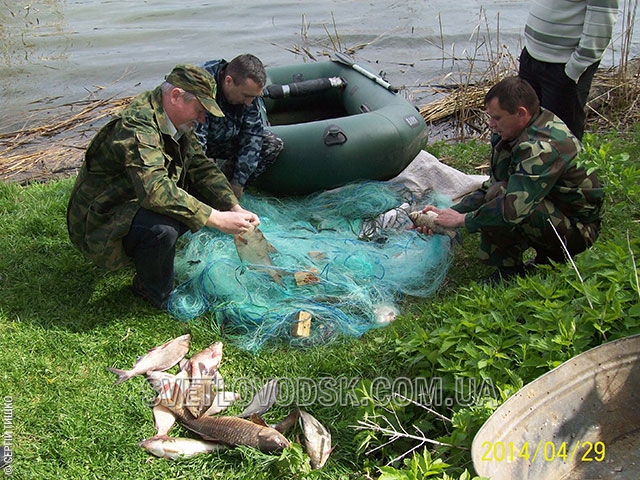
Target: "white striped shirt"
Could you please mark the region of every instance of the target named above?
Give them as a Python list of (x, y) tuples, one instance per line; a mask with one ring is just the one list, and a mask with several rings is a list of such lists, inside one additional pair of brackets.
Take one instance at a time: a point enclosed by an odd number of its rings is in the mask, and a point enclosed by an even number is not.
[(567, 76), (577, 82), (582, 73), (592, 64), (600, 60), (611, 40), (614, 26), (618, 16), (618, 0), (533, 0), (524, 32), (525, 46), (530, 55), (537, 60), (552, 63), (564, 63)]

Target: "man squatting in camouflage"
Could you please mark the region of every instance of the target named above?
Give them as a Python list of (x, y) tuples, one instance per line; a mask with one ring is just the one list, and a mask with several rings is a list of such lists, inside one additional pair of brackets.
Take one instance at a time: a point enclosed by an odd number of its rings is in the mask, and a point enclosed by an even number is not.
[[(580, 142), (562, 121), (550, 111), (540, 107), (536, 93), (528, 83), (519, 77), (509, 77), (494, 85), (485, 96), (485, 104), (490, 126), (495, 132), (491, 140), (492, 148), (489, 179), (477, 190), (467, 195), (457, 204), (442, 210), (427, 205), (422, 212), (433, 211), (437, 213), (436, 223), (445, 227), (464, 227), (470, 232), (481, 232), (479, 260), (498, 268), (489, 280), (496, 283), (516, 275), (524, 275), (527, 270), (523, 263), (523, 253), (530, 247), (536, 250), (535, 264), (566, 261), (564, 250), (549, 221), (553, 224), (570, 254), (576, 255), (592, 245), (599, 234), (603, 189), (596, 175), (590, 174), (576, 165), (576, 156), (582, 149)], [(419, 227), (420, 233), (432, 233), (425, 227)]]
[(178, 237), (188, 230), (196, 231), (207, 225), (229, 234), (245, 233), (252, 224), (259, 224), (258, 217), (240, 206), (226, 178), (212, 161), (205, 156), (194, 132), (195, 122), (204, 122), (206, 112), (219, 116), (223, 115), (216, 102), (216, 84), (214, 78), (201, 67), (190, 65), (178, 65), (170, 73), (163, 84), (138, 96), (124, 109), (113, 117), (96, 135), (87, 149), (84, 161), (70, 196), (67, 212), (67, 225), (71, 241), (87, 258), (100, 266), (113, 270), (133, 262), (136, 270), (131, 291), (159, 308), (165, 309), (173, 287), (175, 247)]
[(249, 185), (273, 163), (283, 149), (282, 140), (264, 128), (267, 123), (264, 104), (261, 94), (267, 80), (265, 68), (258, 58), (247, 53), (236, 57), (229, 62), (222, 60), (212, 60), (203, 64), (203, 68), (213, 75), (218, 85), (216, 100), (225, 117), (206, 114), (206, 121), (197, 128), (197, 135), (207, 156), (220, 162), (220, 168), (227, 177), (238, 200), (242, 195), (245, 187)]

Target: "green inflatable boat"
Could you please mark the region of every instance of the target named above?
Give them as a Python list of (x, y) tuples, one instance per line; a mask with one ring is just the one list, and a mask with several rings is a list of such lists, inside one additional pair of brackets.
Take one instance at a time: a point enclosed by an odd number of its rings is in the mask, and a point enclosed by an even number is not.
[(276, 161), (259, 179), (258, 188), (278, 196), (306, 194), (336, 187), (359, 180), (386, 180), (400, 173), (427, 144), (427, 127), (420, 113), (387, 82), (356, 65), (330, 61), (297, 65), (267, 68), (268, 81), (263, 94), (270, 129), (284, 141), (284, 149)]

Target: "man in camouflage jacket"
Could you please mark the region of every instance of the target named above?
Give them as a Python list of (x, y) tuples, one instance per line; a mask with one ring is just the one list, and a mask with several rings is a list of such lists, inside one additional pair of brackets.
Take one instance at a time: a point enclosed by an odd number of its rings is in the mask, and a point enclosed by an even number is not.
[(219, 87), (216, 99), (225, 117), (208, 114), (204, 123), (197, 128), (197, 135), (207, 156), (220, 162), (220, 167), (227, 177), (237, 198), (241, 198), (245, 187), (249, 185), (275, 161), (284, 147), (281, 139), (265, 129), (267, 123), (265, 109), (261, 94), (267, 80), (266, 72), (262, 63), (257, 57), (249, 54), (242, 54), (228, 62), (224, 60), (212, 60), (203, 64), (203, 68), (214, 76)]
[[(603, 195), (603, 189), (596, 175), (590, 174), (576, 164), (576, 157), (582, 148), (579, 141), (562, 121), (551, 112), (540, 107), (536, 93), (527, 82), (518, 77), (508, 77), (492, 87), (484, 98), (489, 120), (489, 125), (494, 131), (489, 179), (476, 191), (471, 193), (450, 208), (441, 210), (431, 206), (424, 207), (423, 212), (433, 211), (439, 214), (434, 223), (446, 227), (464, 227), (470, 232), (481, 232), (479, 259), (486, 263), (498, 267), (491, 280), (498, 281), (527, 272), (523, 263), (523, 252), (531, 247), (536, 251), (535, 263), (564, 262), (566, 258), (562, 242), (571, 256), (583, 251), (594, 243), (599, 233)], [(428, 228), (422, 227), (417, 230), (424, 233), (432, 233)]]
[(133, 262), (136, 269), (132, 291), (159, 308), (165, 309), (173, 286), (175, 245), (178, 237), (188, 230), (197, 231), (206, 225), (231, 234), (246, 232), (252, 224), (259, 224), (258, 217), (240, 206), (227, 180), (214, 163), (204, 155), (193, 131), (196, 123), (204, 120), (205, 113), (223, 115), (215, 101), (216, 85), (214, 79), (202, 68), (190, 65), (177, 65), (162, 85), (137, 97), (102, 128), (91, 141), (68, 203), (67, 224), (71, 241), (87, 258), (100, 266), (114, 270)]

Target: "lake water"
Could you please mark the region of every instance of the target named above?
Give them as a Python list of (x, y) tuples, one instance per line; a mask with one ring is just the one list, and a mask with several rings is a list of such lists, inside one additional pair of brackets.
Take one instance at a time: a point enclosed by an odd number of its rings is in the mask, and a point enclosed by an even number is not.
[[(268, 66), (310, 61), (304, 50), (317, 58), (323, 58), (321, 53), (363, 46), (355, 52), (356, 62), (375, 73), (382, 73), (414, 103), (422, 102), (427, 90), (421, 86), (442, 82), (445, 73), (458, 71), (464, 59), (477, 58), (476, 71), (482, 71), (497, 52), (506, 52), (516, 58), (521, 48), (521, 34), (528, 10), (528, 1), (502, 0), (368, 0), (293, 1), (289, 0), (231, 2), (199, 0), (150, 0), (135, 2), (120, 0), (40, 0), (29, 5), (13, 0), (5, 0), (0, 11), (0, 107), (2, 111), (0, 133), (22, 127), (24, 119), (57, 105), (70, 103), (92, 96), (106, 97), (132, 95), (156, 86), (176, 63), (196, 63), (215, 58), (231, 58), (240, 53), (254, 53)], [(621, 23), (619, 19), (613, 45), (602, 63), (616, 64)], [(634, 42), (632, 51), (639, 50)]]

